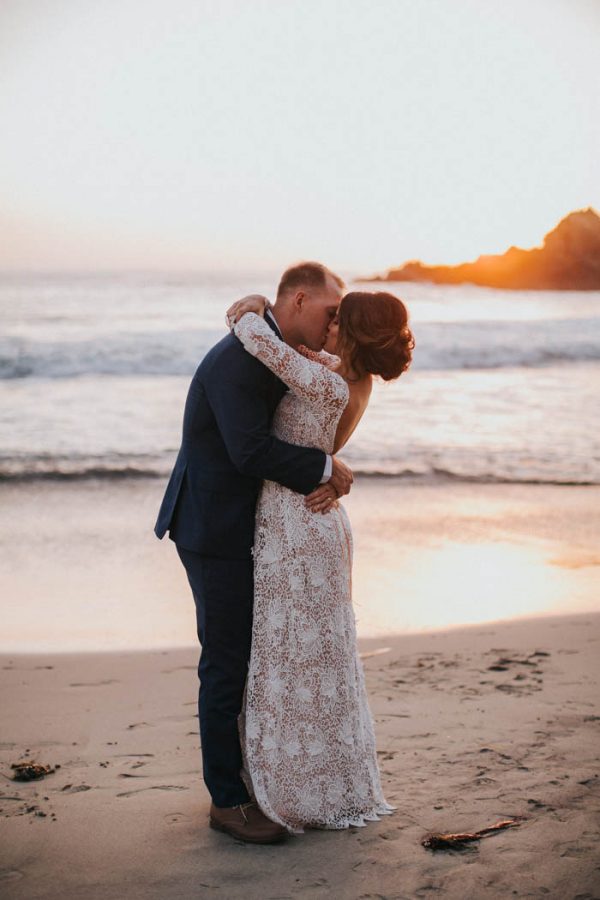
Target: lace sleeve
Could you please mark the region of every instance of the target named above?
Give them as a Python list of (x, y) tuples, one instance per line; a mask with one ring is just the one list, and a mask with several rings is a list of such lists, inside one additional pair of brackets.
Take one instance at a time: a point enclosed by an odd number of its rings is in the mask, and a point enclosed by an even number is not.
[(263, 318), (254, 313), (245, 313), (234, 326), (233, 331), (242, 343), (246, 351), (258, 359), (296, 394), (308, 402), (320, 407), (345, 406), (348, 399), (348, 386), (342, 377), (320, 363), (308, 359), (289, 346), (277, 336)]
[(332, 369), (336, 369), (340, 362), (340, 358), (323, 350), (319, 352), (311, 350), (304, 345), (300, 345), (297, 351), (306, 358)]

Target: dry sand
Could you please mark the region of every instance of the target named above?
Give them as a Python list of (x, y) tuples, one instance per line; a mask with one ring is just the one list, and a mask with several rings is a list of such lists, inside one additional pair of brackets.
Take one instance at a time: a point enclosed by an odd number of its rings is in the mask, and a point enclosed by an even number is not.
[[(0, 826), (0, 895), (5, 900), (218, 898), (422, 898), (436, 893), (448, 900), (523, 897), (587, 900), (600, 897), (599, 671), (600, 613), (501, 622), (361, 642), (387, 799), (398, 807), (396, 814), (364, 827), (338, 832), (308, 832), (276, 847), (246, 846), (206, 827), (209, 799), (201, 779), (196, 710), (196, 649), (192, 647), (134, 653), (63, 655), (5, 655), (1, 657), (2, 715)], [(461, 850), (431, 851), (420, 844), (427, 832), (473, 830), (524, 815), (523, 824), (497, 832)], [(42, 781), (12, 782), (10, 764), (27, 759), (61, 766)]]

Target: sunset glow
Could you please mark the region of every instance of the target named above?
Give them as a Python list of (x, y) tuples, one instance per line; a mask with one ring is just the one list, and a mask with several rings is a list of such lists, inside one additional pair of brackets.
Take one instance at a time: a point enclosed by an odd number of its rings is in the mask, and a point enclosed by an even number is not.
[(0, 7), (0, 113), (5, 137), (0, 147), (1, 269), (278, 269), (294, 258), (315, 257), (347, 271), (370, 273), (413, 259), (449, 265), (517, 246), (532, 247), (569, 211), (591, 205), (600, 208), (600, 106), (599, 93), (600, 6), (593, 0), (486, 0), (416, 2), (283, 2), (124, 0), (118, 2), (5, 0)]

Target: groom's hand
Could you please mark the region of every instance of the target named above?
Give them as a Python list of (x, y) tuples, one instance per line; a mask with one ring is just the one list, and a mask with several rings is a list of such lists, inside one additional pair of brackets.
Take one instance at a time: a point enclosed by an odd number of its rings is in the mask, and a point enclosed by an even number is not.
[(306, 506), (313, 512), (325, 513), (335, 506), (339, 497), (349, 493), (353, 478), (352, 470), (344, 463), (339, 460), (334, 456), (332, 460), (332, 474), (328, 482), (319, 486), (315, 490), (305, 497)]
[(337, 496), (343, 496), (349, 494), (353, 480), (353, 475), (352, 470), (344, 463), (333, 455), (332, 460), (332, 474), (327, 484), (332, 485), (337, 492)]

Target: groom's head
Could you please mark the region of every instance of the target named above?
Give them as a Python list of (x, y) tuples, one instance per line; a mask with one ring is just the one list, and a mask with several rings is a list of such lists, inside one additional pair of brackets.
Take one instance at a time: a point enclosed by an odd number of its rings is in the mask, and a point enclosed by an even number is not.
[(329, 325), (336, 314), (343, 293), (344, 283), (342, 279), (319, 262), (302, 262), (288, 268), (283, 274), (279, 283), (274, 311), (280, 328), (285, 339), (292, 346), (303, 344), (314, 350), (321, 350), (325, 342)]

